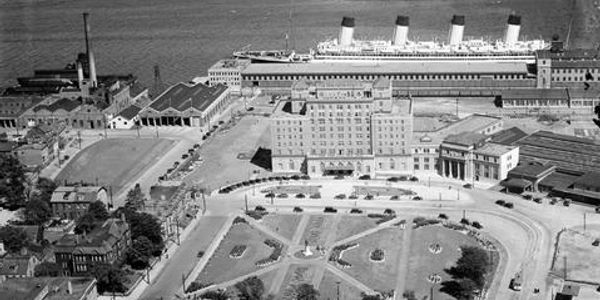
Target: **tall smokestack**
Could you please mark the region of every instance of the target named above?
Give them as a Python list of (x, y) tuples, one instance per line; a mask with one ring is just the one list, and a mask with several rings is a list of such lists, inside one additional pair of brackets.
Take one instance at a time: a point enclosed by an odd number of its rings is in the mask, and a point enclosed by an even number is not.
[(341, 28), (339, 38), (339, 44), (343, 46), (348, 46), (352, 44), (354, 30), (355, 22), (354, 18), (344, 16), (341, 24)]
[(394, 33), (394, 37), (393, 44), (396, 45), (402, 45), (406, 44), (409, 26), (409, 18), (408, 16), (404, 16), (398, 15), (395, 24), (396, 25)]
[(452, 45), (456, 45), (462, 42), (465, 22), (465, 17), (463, 16), (458, 15), (454, 15), (451, 21), (451, 29), (449, 39), (449, 44)]
[(505, 43), (509, 44), (513, 44), (517, 42), (519, 37), (520, 30), (521, 24), (521, 16), (515, 15), (516, 14), (511, 14), (508, 18), (506, 31), (505, 34)]
[(77, 68), (78, 84), (78, 85), (81, 90), (83, 82), (84, 78), (83, 68), (82, 64), (80, 60), (77, 60), (76, 63)]
[(86, 53), (88, 61), (89, 74), (91, 86), (93, 88), (97, 87), (97, 81), (95, 61), (91, 47), (90, 38), (89, 31), (90, 33), (89, 22), (89, 13), (83, 13), (84, 25), (84, 30), (86, 49)]

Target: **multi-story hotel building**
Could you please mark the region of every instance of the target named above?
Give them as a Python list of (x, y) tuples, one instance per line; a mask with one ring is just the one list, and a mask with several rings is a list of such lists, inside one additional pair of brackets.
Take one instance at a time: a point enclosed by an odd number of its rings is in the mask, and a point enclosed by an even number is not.
[(296, 82), (292, 87), (291, 96), (278, 103), (271, 120), (272, 162), (274, 172), (303, 172), (313, 176), (341, 174), (349, 175), (354, 174), (399, 174), (412, 172), (412, 157), (410, 143), (412, 136), (412, 100), (392, 97), (392, 89), (390, 79), (380, 78), (372, 82), (363, 82), (356, 80), (328, 80), (310, 84), (303, 80)]

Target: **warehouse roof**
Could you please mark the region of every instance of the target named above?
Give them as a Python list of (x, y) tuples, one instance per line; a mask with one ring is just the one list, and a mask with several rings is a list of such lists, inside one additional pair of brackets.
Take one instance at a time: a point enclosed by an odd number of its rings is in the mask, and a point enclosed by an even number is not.
[(481, 143), (485, 141), (488, 137), (482, 134), (473, 132), (466, 131), (447, 136), (444, 140), (444, 143), (456, 144), (465, 146), (470, 147)]
[(518, 141), (519, 140), (527, 136), (527, 133), (526, 133), (519, 128), (515, 126), (501, 131), (493, 135), (492, 138), (491, 142), (499, 144), (507, 145), (511, 145)]
[(575, 183), (581, 185), (588, 187), (596, 188), (600, 188), (600, 172), (594, 171), (590, 172), (588, 172), (576, 180)]
[(516, 148), (515, 146), (510, 146), (492, 143), (486, 143), (486, 144), (479, 148), (475, 150), (475, 153), (484, 155), (495, 156), (500, 156)]
[(200, 111), (204, 110), (224, 93), (228, 90), (227, 86), (219, 84), (213, 87), (209, 87), (200, 83), (194, 85), (190, 85), (185, 83), (179, 83), (172, 86), (156, 98), (150, 105), (151, 108), (159, 111), (163, 111), (170, 108), (182, 112), (192, 107)]
[(496, 74), (500, 73), (515, 74), (528, 74), (527, 65), (523, 62), (509, 62), (475, 61), (470, 62), (460, 61), (441, 61), (430, 62), (420, 61), (392, 62), (341, 62), (286, 63), (276, 64), (263, 64), (257, 63), (248, 65), (242, 72), (243, 75), (270, 75), (303, 74), (355, 74), (359, 75), (370, 74)]
[(503, 100), (510, 99), (568, 99), (568, 94), (566, 89), (542, 89), (533, 88), (529, 89), (515, 89), (503, 90), (501, 96)]
[(117, 115), (129, 120), (133, 119), (139, 112), (142, 109), (135, 105), (132, 105), (119, 112)]

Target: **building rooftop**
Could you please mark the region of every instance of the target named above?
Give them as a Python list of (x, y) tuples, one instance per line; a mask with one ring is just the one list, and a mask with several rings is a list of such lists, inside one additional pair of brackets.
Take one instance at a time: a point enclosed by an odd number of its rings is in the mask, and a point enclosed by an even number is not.
[(57, 241), (55, 252), (63, 252), (87, 254), (103, 254), (112, 251), (112, 246), (129, 230), (129, 226), (125, 220), (112, 218), (105, 221), (102, 225), (95, 228), (89, 233), (85, 235), (67, 234)]
[(466, 131), (455, 134), (448, 135), (443, 142), (446, 143), (454, 144), (469, 147), (485, 142), (489, 137), (485, 135), (478, 133)]
[(503, 90), (501, 96), (503, 100), (509, 99), (553, 99), (564, 100), (569, 98), (568, 94), (566, 90), (562, 88), (548, 89), (543, 89), (532, 88), (528, 89), (513, 89)]
[(527, 133), (526, 133), (519, 128), (517, 127), (510, 127), (512, 128), (505, 129), (493, 135), (492, 134), (492, 138), (491, 142), (498, 144), (509, 145), (513, 145), (514, 143), (527, 136)]
[(40, 104), (34, 107), (32, 111), (37, 112), (44, 109), (50, 111), (50, 112), (54, 112), (60, 109), (64, 110), (69, 112), (72, 111), (81, 105), (81, 102), (71, 100), (64, 98), (57, 100), (50, 104), (49, 105), (45, 104)]
[(9, 254), (2, 258), (0, 258), (0, 275), (11, 276), (27, 276), (27, 271), (33, 255), (32, 254), (26, 255), (13, 255)]
[[(43, 299), (46, 300), (79, 300), (92, 289), (96, 289), (96, 280), (93, 278), (69, 277), (36, 277), (34, 278), (9, 278), (0, 285), (0, 299), (23, 300)], [(66, 292), (69, 280), (71, 283), (71, 293)], [(39, 297), (45, 295), (45, 297)]]
[(34, 96), (0, 96), (0, 117), (17, 117), (30, 108), (42, 101), (44, 97)]
[(561, 51), (541, 50), (537, 51), (538, 58), (550, 58), (558, 60), (586, 59), (590, 59), (591, 60), (595, 59), (600, 60), (600, 50), (596, 49), (565, 49)]
[(587, 187), (596, 188), (600, 188), (600, 170), (596, 171), (593, 171), (585, 173), (584, 175), (575, 180), (575, 184), (582, 185)]
[(52, 195), (50, 202), (52, 203), (65, 202), (93, 202), (97, 200), (98, 193), (102, 190), (107, 190), (103, 187), (99, 186), (60, 186), (55, 189)]
[(576, 175), (568, 173), (559, 172), (554, 172), (541, 180), (539, 184), (542, 185), (549, 186), (554, 188), (565, 189), (572, 185), (581, 175)]
[(527, 64), (520, 62), (508, 62), (478, 61), (464, 62), (448, 61), (422, 62), (416, 61), (394, 62), (371, 62), (341, 61), (339, 62), (286, 63), (276, 64), (268, 64), (254, 63), (247, 66), (242, 72), (243, 75), (267, 75), (272, 74), (276, 75), (297, 74), (352, 74), (361, 75), (373, 73), (380, 74), (497, 74), (501, 73), (514, 74), (528, 74)]
[(593, 140), (566, 135), (558, 134), (546, 131), (538, 131), (529, 136), (519, 140), (516, 144), (520, 146), (520, 157), (522, 160), (539, 161), (545, 163), (550, 163), (557, 166), (558, 169), (570, 172), (579, 172), (596, 171), (600, 170), (600, 143)]
[(500, 156), (510, 151), (514, 150), (517, 146), (510, 146), (492, 143), (487, 143), (481, 147), (476, 149), (474, 152), (478, 154), (484, 155), (495, 156)]
[(209, 68), (209, 71), (214, 71), (220, 69), (227, 69), (236, 68), (240, 70), (242, 70), (247, 67), (250, 63), (250, 61), (245, 59), (240, 60), (238, 59), (223, 59), (218, 61)]
[(120, 116), (128, 120), (130, 120), (134, 118), (141, 110), (141, 108), (135, 105), (131, 105), (118, 113), (117, 116)]
[(545, 165), (540, 163), (530, 162), (520, 162), (516, 167), (509, 171), (509, 174), (519, 177), (522, 176), (531, 177), (535, 177), (537, 178), (542, 176), (546, 173), (553, 172), (556, 167), (552, 165)]
[(203, 111), (207, 108), (220, 96), (227, 91), (228, 87), (220, 84), (210, 87), (200, 83), (193, 85), (189, 85), (185, 83), (179, 83), (172, 86), (156, 98), (149, 106), (151, 108), (157, 111), (164, 111), (168, 109), (173, 109), (180, 112), (185, 111), (193, 107), (195, 110)]

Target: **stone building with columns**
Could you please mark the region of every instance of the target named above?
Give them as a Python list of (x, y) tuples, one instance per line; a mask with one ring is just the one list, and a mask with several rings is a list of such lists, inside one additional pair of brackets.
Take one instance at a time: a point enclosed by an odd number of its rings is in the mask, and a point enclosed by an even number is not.
[(507, 176), (508, 172), (517, 166), (519, 161), (519, 147), (515, 146), (498, 144), (490, 142), (491, 137), (480, 133), (470, 132), (464, 132), (447, 136), (440, 146), (439, 157), (439, 171), (442, 176), (469, 182), (482, 181), (497, 181), (504, 180)]
[(212, 119), (228, 107), (234, 98), (230, 95), (230, 88), (224, 85), (220, 84), (210, 87), (201, 83), (191, 84), (182, 82), (172, 86), (153, 100), (151, 104), (140, 111), (138, 114), (141, 126), (182, 126), (208, 128)]
[(314, 176), (364, 174), (375, 175), (408, 174), (412, 173), (412, 158), (410, 144), (412, 137), (412, 100), (392, 97), (391, 81), (381, 78), (371, 82), (366, 82), (355, 80), (327, 80), (317, 83), (309, 83), (303, 80), (294, 83), (289, 97), (280, 101), (276, 107), (271, 120), (272, 164), (274, 172), (296, 173), (301, 172)]

